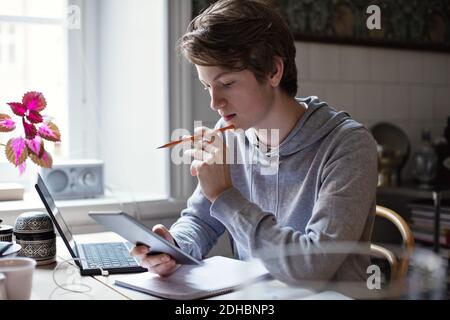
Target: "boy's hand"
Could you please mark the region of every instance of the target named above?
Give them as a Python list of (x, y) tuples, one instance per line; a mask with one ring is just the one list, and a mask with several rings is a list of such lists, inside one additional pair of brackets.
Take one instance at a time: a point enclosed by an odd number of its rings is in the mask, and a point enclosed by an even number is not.
[(206, 198), (212, 202), (214, 202), (221, 193), (231, 187), (232, 187), (232, 182), (228, 164), (227, 163), (227, 149), (225, 144), (217, 132), (205, 127), (200, 127), (195, 129), (194, 136), (197, 138), (194, 143), (194, 148), (185, 151), (185, 154), (193, 157), (194, 159), (190, 166), (191, 175), (196, 176), (198, 178), (202, 191)]
[[(166, 254), (161, 254), (149, 255), (151, 248), (144, 245), (139, 245), (132, 248), (129, 254), (140, 259), (140, 263), (142, 267), (147, 268), (149, 272), (155, 273), (161, 276), (167, 276), (174, 272), (180, 265), (177, 265), (174, 259), (170, 256)], [(160, 224), (153, 226), (152, 231), (161, 236), (168, 241), (174, 244), (174, 240), (169, 231), (163, 225)]]

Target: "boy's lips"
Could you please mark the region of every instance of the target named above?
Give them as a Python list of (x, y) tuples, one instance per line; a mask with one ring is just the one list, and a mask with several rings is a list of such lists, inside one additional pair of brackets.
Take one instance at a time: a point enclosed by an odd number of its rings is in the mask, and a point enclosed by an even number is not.
[(232, 114), (228, 115), (221, 116), (223, 117), (225, 121), (227, 121), (231, 120), (234, 116), (235, 118), (236, 114)]

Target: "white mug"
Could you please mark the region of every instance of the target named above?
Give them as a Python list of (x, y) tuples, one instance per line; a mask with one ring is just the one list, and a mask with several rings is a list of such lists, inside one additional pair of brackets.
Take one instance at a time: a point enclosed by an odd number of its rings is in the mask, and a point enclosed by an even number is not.
[(6, 290), (6, 276), (2, 273), (0, 273), (0, 300), (5, 300), (7, 299)]
[(7, 299), (12, 300), (28, 300), (31, 295), (33, 271), (34, 271), (37, 262), (33, 259), (22, 257), (15, 257), (13, 258), (4, 258), (0, 259), (0, 273), (4, 274), (6, 278), (3, 282), (6, 287), (6, 295)]

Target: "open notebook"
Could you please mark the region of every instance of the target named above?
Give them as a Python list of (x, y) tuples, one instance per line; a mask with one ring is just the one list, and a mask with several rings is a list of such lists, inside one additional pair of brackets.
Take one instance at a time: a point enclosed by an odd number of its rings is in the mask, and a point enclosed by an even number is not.
[(219, 256), (215, 256), (204, 260), (203, 265), (183, 265), (171, 275), (167, 277), (162, 277), (147, 272), (137, 274), (129, 275), (115, 281), (115, 285), (121, 286), (163, 298), (178, 300), (185, 300), (205, 298), (227, 293), (249, 284), (270, 276), (267, 270), (260, 262), (256, 261), (246, 262)]

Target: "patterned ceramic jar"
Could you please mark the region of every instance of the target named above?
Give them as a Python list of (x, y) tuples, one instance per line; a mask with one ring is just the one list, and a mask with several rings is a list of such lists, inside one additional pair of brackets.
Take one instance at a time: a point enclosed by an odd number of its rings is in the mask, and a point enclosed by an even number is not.
[(13, 229), (11, 226), (7, 225), (1, 225), (0, 223), (0, 241), (8, 242), (12, 242)]
[(43, 265), (52, 263), (56, 261), (56, 237), (53, 224), (48, 214), (43, 212), (28, 212), (20, 215), (16, 220), (14, 228), (14, 232), (16, 243), (20, 244), (22, 248), (18, 254), (18, 256), (23, 256), (35, 259), (38, 265)]

